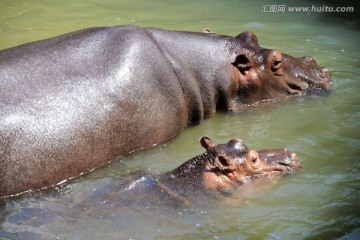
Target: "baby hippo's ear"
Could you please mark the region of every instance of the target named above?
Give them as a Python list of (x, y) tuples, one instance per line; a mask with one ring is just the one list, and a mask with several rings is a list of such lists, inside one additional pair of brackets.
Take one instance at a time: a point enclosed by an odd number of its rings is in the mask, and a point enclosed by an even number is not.
[(215, 161), (215, 165), (219, 170), (228, 172), (232, 172), (236, 170), (236, 165), (233, 160), (229, 157), (228, 156), (224, 156), (220, 155), (221, 156), (216, 157)]
[(210, 138), (209, 138), (205, 136), (201, 138), (200, 141), (201, 145), (207, 150), (214, 146), (215, 146), (215, 145)]

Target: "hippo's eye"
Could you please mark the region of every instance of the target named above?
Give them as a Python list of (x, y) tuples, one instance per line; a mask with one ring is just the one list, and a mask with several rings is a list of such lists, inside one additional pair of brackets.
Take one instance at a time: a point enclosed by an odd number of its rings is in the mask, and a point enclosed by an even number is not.
[(281, 68), (282, 66), (282, 61), (283, 57), (281, 52), (276, 50), (272, 50), (269, 54), (268, 59), (268, 64), (269, 64), (272, 71), (275, 72)]
[(255, 157), (254, 156), (251, 160), (251, 162), (253, 165), (258, 163), (258, 161), (259, 159)]
[(254, 150), (250, 150), (247, 154), (246, 156), (249, 162), (253, 168), (257, 169), (259, 164), (260, 164), (260, 160), (258, 152)]

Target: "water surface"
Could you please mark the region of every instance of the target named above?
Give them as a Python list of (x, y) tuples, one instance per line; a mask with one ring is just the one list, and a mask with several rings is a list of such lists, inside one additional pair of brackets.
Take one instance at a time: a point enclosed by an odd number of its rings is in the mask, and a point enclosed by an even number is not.
[[(6, 48), (87, 27), (131, 24), (181, 30), (200, 31), (206, 27), (220, 34), (235, 35), (244, 30), (251, 30), (257, 34), (260, 44), (269, 48), (275, 48), (295, 56), (311, 55), (320, 65), (328, 67), (334, 82), (334, 90), (329, 96), (308, 96), (292, 99), (285, 103), (272, 105), (235, 114), (221, 112), (199, 124), (192, 126), (170, 141), (147, 150), (122, 157), (109, 165), (55, 189), (6, 201), (0, 205), (0, 239), (313, 239), (360, 239), (360, 206), (358, 202), (360, 189), (360, 156), (360, 93), (359, 32), (351, 20), (351, 14), (344, 21), (331, 19), (336, 15), (316, 13), (267, 13), (262, 11), (266, 1), (137, 1), (135, 5), (130, 1), (95, 0), (86, 2), (76, 1), (0, 1), (0, 49)], [(223, 201), (206, 201), (193, 208), (172, 207), (162, 202), (152, 203), (149, 208), (137, 210), (117, 206), (116, 197), (97, 202), (93, 192), (111, 190), (131, 172), (142, 170), (154, 174), (171, 170), (186, 160), (203, 152), (198, 140), (205, 134), (218, 143), (223, 143), (234, 137), (240, 137), (253, 149), (285, 147), (297, 153), (303, 161), (304, 169), (301, 173), (267, 184), (248, 189)], [(75, 204), (82, 201), (88, 201), (92, 204), (82, 208)], [(283, 5), (294, 6), (301, 4), (290, 0)], [(303, 6), (313, 5), (304, 1)]]

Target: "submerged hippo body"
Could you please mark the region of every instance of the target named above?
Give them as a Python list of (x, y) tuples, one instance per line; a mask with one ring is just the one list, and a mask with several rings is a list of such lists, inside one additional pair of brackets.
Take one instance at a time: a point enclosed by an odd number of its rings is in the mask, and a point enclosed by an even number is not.
[[(315, 62), (292, 57), (258, 47), (256, 36), (249, 33), (243, 33), (236, 37), (220, 36), (213, 34), (169, 31), (128, 26), (86, 29), (49, 39), (14, 47), (0, 52), (0, 197), (11, 195), (56, 184), (67, 179), (89, 171), (104, 164), (118, 156), (162, 142), (181, 132), (191, 122), (197, 122), (212, 114), (218, 109), (237, 109), (238, 105), (249, 104), (266, 99), (283, 97), (316, 88), (326, 89), (328, 81), (327, 70), (317, 66)], [(286, 60), (282, 65), (280, 57)]]

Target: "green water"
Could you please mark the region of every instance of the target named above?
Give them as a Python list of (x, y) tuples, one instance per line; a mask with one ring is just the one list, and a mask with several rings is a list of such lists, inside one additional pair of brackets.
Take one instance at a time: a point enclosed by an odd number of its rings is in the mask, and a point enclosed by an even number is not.
[[(219, 113), (198, 125), (190, 127), (179, 136), (164, 144), (120, 159), (112, 164), (73, 181), (59, 190), (11, 200), (0, 206), (0, 239), (339, 239), (360, 239), (360, 173), (360, 133), (360, 75), (359, 48), (360, 33), (351, 20), (357, 14), (345, 14), (338, 19), (336, 14), (306, 13), (275, 13), (261, 12), (266, 1), (163, 1), (157, 0), (125, 1), (106, 0), (96, 1), (9, 1), (1, 0), (0, 5), (0, 49), (5, 48), (91, 26), (130, 24), (180, 30), (200, 31), (207, 27), (220, 34), (235, 35), (244, 30), (251, 30), (257, 34), (260, 44), (266, 47), (279, 49), (294, 56), (310, 55), (314, 57), (320, 65), (328, 67), (334, 82), (334, 90), (329, 96), (311, 96), (293, 99), (286, 103), (250, 110), (239, 114)], [(163, 202), (143, 212), (120, 209), (94, 208), (82, 211), (77, 215), (71, 214), (73, 201), (82, 197), (84, 190), (106, 185), (130, 172), (140, 169), (155, 173), (167, 171), (203, 151), (198, 141), (205, 134), (218, 143), (223, 143), (234, 137), (240, 137), (252, 148), (259, 149), (264, 148), (285, 147), (297, 153), (303, 162), (304, 169), (301, 173), (284, 178), (274, 183), (250, 189), (223, 202), (208, 203), (188, 211), (184, 209), (163, 209)], [(289, 1), (276, 3), (288, 6), (311, 6), (312, 3)]]

